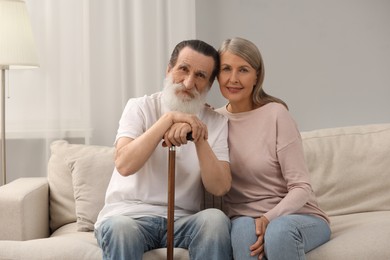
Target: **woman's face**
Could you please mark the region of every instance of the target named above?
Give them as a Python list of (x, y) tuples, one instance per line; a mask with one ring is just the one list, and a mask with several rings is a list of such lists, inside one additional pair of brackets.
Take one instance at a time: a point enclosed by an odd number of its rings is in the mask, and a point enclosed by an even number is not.
[(220, 55), (221, 60), (221, 64), (220, 71), (218, 76), (218, 80), (221, 92), (224, 97), (229, 100), (229, 102), (232, 108), (236, 107), (240, 107), (240, 110), (245, 109), (252, 109), (252, 92), (255, 85), (256, 85), (257, 75), (256, 71), (250, 64), (240, 57), (228, 51), (225, 52)]

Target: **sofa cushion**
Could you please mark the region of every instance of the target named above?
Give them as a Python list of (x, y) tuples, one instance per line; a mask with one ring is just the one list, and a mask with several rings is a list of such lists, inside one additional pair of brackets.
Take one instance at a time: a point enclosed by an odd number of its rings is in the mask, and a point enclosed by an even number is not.
[[(83, 252), (83, 257), (79, 255), (72, 257), (71, 253), (78, 253), (76, 252), (66, 252), (66, 254), (61, 255), (61, 259), (87, 259), (91, 260), (94, 259), (98, 260), (102, 259), (101, 250), (97, 243), (96, 239), (93, 232), (76, 232), (77, 228), (76, 223), (72, 223), (63, 226), (55, 231), (50, 238), (63, 239), (62, 241), (67, 242), (70, 240), (74, 243), (87, 243), (95, 248), (89, 247), (88, 252)], [(166, 248), (158, 248), (145, 252), (142, 259), (145, 260), (162, 260), (166, 259), (167, 253)], [(186, 260), (190, 259), (188, 250), (183, 248), (174, 248), (174, 260)], [(28, 258), (31, 259), (55, 259), (53, 258)], [(1, 252), (2, 246), (0, 242), (0, 260), (1, 258)], [(27, 259), (25, 258), (15, 257), (15, 259)], [(10, 255), (6, 253), (3, 255), (7, 256)], [(14, 242), (13, 246), (16, 244)]]
[[(58, 235), (47, 238), (22, 241), (0, 241), (0, 259), (41, 260), (51, 260), (55, 259), (70, 260), (76, 259), (97, 260), (102, 260), (102, 252), (96, 241), (93, 232), (76, 232), (72, 231), (62, 235)], [(67, 226), (66, 225), (56, 230), (58, 231)]]
[(80, 146), (79, 152), (72, 155), (67, 158), (67, 161), (72, 173), (72, 177), (77, 219), (77, 227), (78, 231), (90, 231), (94, 230), (94, 224), (97, 220), (97, 216), (104, 204), (105, 193), (114, 168), (114, 150), (112, 147), (96, 146)]
[(74, 152), (75, 149), (68, 149), (69, 143), (63, 140), (62, 140), (52, 142), (50, 146), (51, 154), (48, 164), (48, 178), (50, 194), (50, 227), (52, 232), (64, 225), (76, 221), (75, 204), (73, 193), (73, 188), (70, 169), (65, 159), (67, 157)]
[(326, 259), (339, 260), (374, 259), (390, 259), (390, 252), (388, 244), (390, 233), (390, 211), (379, 211), (375, 212), (370, 212), (344, 215), (331, 217), (331, 227), (332, 231), (331, 240), (307, 254), (307, 260), (322, 260)]
[(390, 188), (389, 182), (390, 178), (390, 162), (389, 158), (390, 150), (390, 124), (383, 124), (379, 125), (371, 125), (324, 129), (301, 133), (304, 147), (305, 155), (311, 178), (312, 185), (321, 207), (331, 216), (349, 214), (372, 211), (390, 210), (390, 196), (387, 195)]
[(80, 226), (80, 230), (90, 229), (92, 221), (96, 220), (97, 213), (103, 205), (105, 192), (107, 186), (113, 169), (113, 156), (114, 148), (110, 147), (78, 144), (70, 144), (64, 140), (58, 140), (51, 143), (51, 155), (48, 165), (48, 178), (50, 190), (50, 226), (52, 232), (64, 225), (70, 223), (77, 221)]

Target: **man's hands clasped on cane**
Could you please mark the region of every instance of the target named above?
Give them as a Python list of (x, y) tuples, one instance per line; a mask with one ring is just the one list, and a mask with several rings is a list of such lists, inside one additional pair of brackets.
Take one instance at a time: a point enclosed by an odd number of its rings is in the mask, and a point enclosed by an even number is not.
[(175, 122), (168, 130), (164, 135), (164, 139), (163, 146), (171, 147), (173, 145), (178, 147), (184, 144), (187, 144), (188, 141), (192, 141), (195, 143), (201, 140), (207, 140), (208, 136), (207, 126), (194, 115), (184, 115), (181, 113), (174, 113), (177, 115), (173, 115), (174, 120), (182, 120), (186, 122)]
[(196, 143), (201, 140), (207, 140), (208, 136), (208, 132), (207, 127), (196, 115), (182, 113), (180, 112), (171, 112), (170, 116), (172, 119), (172, 125), (165, 134), (164, 137), (165, 144), (162, 145), (166, 146), (173, 146), (171, 145), (179, 146), (183, 144), (186, 144), (189, 139), (187, 139), (187, 134), (191, 131), (192, 141)]

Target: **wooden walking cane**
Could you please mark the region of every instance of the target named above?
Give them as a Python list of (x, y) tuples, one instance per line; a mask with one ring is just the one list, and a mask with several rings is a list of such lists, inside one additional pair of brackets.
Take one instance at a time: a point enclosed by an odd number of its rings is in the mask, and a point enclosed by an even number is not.
[(175, 146), (171, 146), (170, 148), (169, 146), (169, 150), (168, 177), (168, 199), (167, 230), (167, 260), (173, 260), (173, 247), (174, 249), (173, 242), (174, 236), (173, 231), (174, 233), (174, 214), (175, 192), (175, 162), (176, 150)]
[[(169, 147), (168, 170), (168, 199), (167, 230), (167, 260), (173, 260), (174, 238), (174, 219), (175, 197), (175, 164), (176, 150), (175, 146)], [(186, 139), (191, 141), (193, 140), (192, 136), (192, 132), (189, 132), (186, 137)]]

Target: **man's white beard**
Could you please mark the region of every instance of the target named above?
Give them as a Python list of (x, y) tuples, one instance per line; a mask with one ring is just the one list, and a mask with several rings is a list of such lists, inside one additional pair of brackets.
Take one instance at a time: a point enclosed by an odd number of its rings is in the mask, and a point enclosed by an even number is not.
[(203, 93), (199, 93), (195, 88), (189, 90), (181, 83), (174, 84), (171, 77), (167, 77), (164, 81), (164, 87), (162, 95), (162, 100), (163, 104), (167, 106), (171, 111), (177, 111), (185, 113), (194, 114), (198, 114), (204, 106), (208, 89), (204, 89)]

